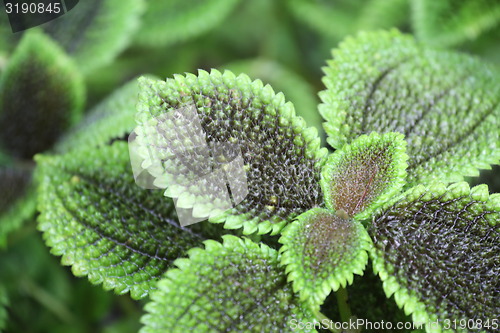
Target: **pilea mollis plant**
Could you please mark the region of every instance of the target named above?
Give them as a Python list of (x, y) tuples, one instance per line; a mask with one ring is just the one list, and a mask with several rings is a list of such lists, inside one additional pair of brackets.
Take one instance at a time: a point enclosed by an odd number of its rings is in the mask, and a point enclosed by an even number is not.
[[(49, 153), (36, 155), (38, 226), (53, 254), (62, 256), (62, 264), (72, 266), (73, 273), (120, 294), (129, 292), (133, 299), (148, 298), (141, 332), (262, 332), (317, 331), (321, 326), (308, 324), (328, 318), (335, 322), (352, 320), (349, 305), (371, 294), (349, 295), (349, 288), (357, 274), (355, 285), (374, 272), (380, 279), (388, 302), (393, 302), (428, 332), (457, 331), (496, 331), (500, 312), (500, 275), (499, 246), (500, 194), (490, 194), (487, 185), (471, 187), (463, 180), (500, 161), (500, 86), (498, 69), (470, 56), (421, 46), (410, 36), (393, 31), (362, 33), (341, 43), (326, 67), (320, 107), (330, 151), (322, 145), (318, 131), (295, 114), (293, 105), (263, 82), (227, 71), (201, 71), (162, 80), (150, 76), (131, 81), (99, 105)], [(164, 190), (145, 190), (136, 185), (132, 174), (126, 137), (148, 117), (159, 117), (187, 105), (195, 107), (208, 142), (233, 142), (240, 146), (247, 178), (248, 196), (231, 209), (204, 222), (185, 227), (179, 226), (172, 198), (164, 196)], [(189, 198), (182, 198), (183, 206), (191, 209)]]

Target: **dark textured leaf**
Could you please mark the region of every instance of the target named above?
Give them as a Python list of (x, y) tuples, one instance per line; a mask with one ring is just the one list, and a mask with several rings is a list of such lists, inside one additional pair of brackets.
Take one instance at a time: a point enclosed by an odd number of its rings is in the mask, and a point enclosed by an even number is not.
[(136, 107), (139, 92), (138, 81), (134, 79), (119, 88), (103, 101), (92, 109), (78, 126), (62, 138), (55, 148), (59, 152), (65, 152), (74, 149), (79, 149), (82, 147), (100, 146), (108, 144), (113, 140), (125, 139), (132, 132), (136, 125), (135, 121)]
[(146, 13), (143, 18), (143, 23), (136, 36), (136, 42), (141, 45), (156, 46), (164, 46), (202, 34), (214, 27), (227, 17), (240, 0), (200, 0), (192, 1), (174, 0), (166, 1), (148, 0)]
[[(374, 269), (381, 277), (385, 291), (388, 297), (394, 294), (397, 304), (404, 309), (407, 314), (413, 314), (414, 322), (430, 323), (439, 320), (442, 326), (445, 319), (451, 321), (470, 320), (476, 324), (480, 321), (484, 324), (488, 320), (499, 318), (500, 312), (499, 284), (500, 272), (500, 227), (500, 194), (488, 195), (488, 188), (483, 185), (469, 189), (468, 183), (456, 183), (447, 188), (441, 183), (427, 188), (420, 186), (411, 189), (395, 204), (386, 208), (374, 218), (369, 232), (374, 242), (373, 261)], [(468, 325), (469, 329), (464, 331), (480, 331)]]
[[(152, 163), (151, 160), (162, 161), (157, 176), (161, 183), (166, 171), (171, 178), (183, 177), (194, 172), (192, 166), (201, 167), (206, 160), (202, 154), (187, 158), (182, 165), (170, 165), (172, 157), (169, 153), (169, 144), (164, 133), (171, 133), (172, 128), (155, 119), (168, 116), (170, 112), (187, 107), (194, 108), (199, 117), (204, 140), (210, 144), (230, 143), (238, 146), (241, 151), (248, 189), (248, 196), (233, 208), (211, 220), (215, 222), (225, 222), (225, 227), (235, 229), (243, 226), (246, 234), (257, 232), (262, 234), (271, 231), (276, 234), (287, 221), (305, 211), (322, 203), (322, 197), (319, 182), (319, 173), (327, 150), (319, 147), (320, 141), (314, 128), (306, 128), (303, 119), (296, 116), (292, 105), (285, 102), (282, 94), (275, 94), (270, 86), (263, 86), (261, 81), (252, 81), (245, 75), (236, 76), (227, 70), (223, 75), (214, 69), (210, 74), (201, 70), (198, 76), (189, 74), (185, 77), (178, 75), (166, 82), (146, 79), (141, 80), (142, 90), (138, 107), (138, 120), (141, 132), (138, 137), (145, 155), (149, 154), (144, 163)], [(203, 198), (209, 207), (215, 199), (204, 191), (189, 188), (184, 191)], [(193, 143), (184, 136), (175, 146), (188, 150)], [(208, 193), (218, 193), (221, 189), (213, 188)], [(168, 188), (171, 193), (176, 190)]]
[(369, 218), (376, 209), (400, 191), (404, 184), (407, 155), (405, 153), (406, 143), (400, 133), (388, 133), (381, 135), (374, 132), (368, 136), (364, 135), (354, 140), (351, 145), (347, 145), (330, 155), (321, 173), (322, 178), (321, 185), (324, 193), (326, 206), (332, 210), (344, 212), (349, 218), (361, 213), (359, 219)]
[(499, 125), (500, 113), (499, 98), (500, 94), (499, 73), (496, 69), (471, 57), (454, 53), (427, 49), (422, 47), (411, 38), (394, 31), (389, 32), (361, 33), (355, 38), (348, 38), (333, 54), (334, 58), (325, 70), (326, 76), (324, 80), (327, 90), (320, 94), (323, 101), (320, 111), (327, 122), (323, 125), (329, 136), (328, 142), (337, 149), (360, 135), (374, 131), (381, 133), (392, 132), (403, 132), (408, 143), (407, 152), (409, 157), (408, 184), (438, 180), (446, 182), (461, 180), (463, 176), (476, 176), (479, 168), (488, 168), (490, 164), (499, 163), (500, 155)]
[(73, 273), (78, 276), (88, 275), (89, 280), (93, 283), (103, 283), (105, 289), (113, 289), (118, 293), (131, 292), (132, 297), (139, 298), (146, 296), (150, 290), (154, 288), (156, 281), (167, 269), (175, 259), (184, 255), (188, 249), (199, 244), (208, 237), (216, 237), (221, 231), (212, 224), (198, 224), (192, 228), (179, 228), (172, 201), (166, 198), (158, 191), (144, 190), (136, 186), (130, 168), (127, 143), (117, 142), (110, 146), (80, 150), (60, 156), (37, 156), (38, 167), (37, 178), (39, 182), (39, 229), (44, 232), (44, 237), (53, 254), (62, 256), (62, 264), (71, 265)]
[(484, 32), (496, 26), (500, 23), (500, 3), (496, 0), (442, 0), (438, 1), (430, 0), (413, 0), (412, 3), (413, 24), (415, 32), (418, 38), (428, 43), (438, 46), (452, 46), (466, 41), (475, 39)]
[[(278, 253), (271, 248), (232, 236), (224, 236), (224, 244), (213, 241), (205, 241), (205, 250), (193, 249), (189, 252), (189, 259), (179, 259), (175, 263), (179, 268), (168, 271), (165, 278), (158, 283), (159, 290), (151, 295), (152, 301), (146, 305), (147, 314), (141, 319), (146, 326), (141, 331), (141, 333), (166, 332), (290, 332), (295, 331), (293, 323), (313, 322), (313, 316), (307, 308), (292, 291), (291, 285), (287, 284), (285, 271), (279, 264)], [(308, 332), (316, 330), (305, 329), (300, 332)]]
[(0, 125), (3, 129), (0, 133), (0, 143), (5, 150), (18, 157), (29, 159), (35, 154), (50, 148), (64, 130), (79, 118), (83, 103), (84, 95), (84, 88), (82, 78), (71, 61), (57, 45), (49, 38), (39, 33), (29, 33), (24, 36), (11, 58), (0, 79)]
[(353, 274), (362, 275), (368, 260), (368, 256), (366, 251), (370, 249), (371, 241), (365, 229), (359, 222), (321, 208), (315, 208), (297, 217), (296, 221), (286, 227), (280, 240), (283, 245), (282, 250), (281, 264), (285, 265), (289, 280), (293, 281), (293, 290), (300, 293), (300, 298), (309, 302), (313, 307), (322, 304), (324, 300), (331, 290), (335, 291), (353, 281)]
[(54, 38), (75, 60), (82, 72), (87, 73), (112, 61), (128, 44), (132, 36), (139, 26), (139, 20), (144, 8), (144, 0), (80, 0), (77, 6), (62, 17), (43, 25), (44, 30)]

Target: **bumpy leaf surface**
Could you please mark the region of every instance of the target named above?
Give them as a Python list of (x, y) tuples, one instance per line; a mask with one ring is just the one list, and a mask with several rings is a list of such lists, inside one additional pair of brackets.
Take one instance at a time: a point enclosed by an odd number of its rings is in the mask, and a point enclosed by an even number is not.
[(105, 289), (113, 289), (118, 293), (131, 292), (132, 297), (139, 298), (146, 296), (150, 290), (154, 288), (156, 281), (167, 269), (175, 259), (184, 255), (188, 249), (199, 244), (208, 237), (216, 237), (220, 232), (218, 226), (211, 224), (198, 224), (192, 228), (180, 228), (176, 219), (175, 211), (172, 201), (164, 197), (161, 192), (141, 189), (135, 184), (130, 167), (127, 144), (123, 142), (116, 142), (112, 146), (92, 147), (59, 156), (40, 156), (36, 159), (39, 164), (37, 175), (39, 182), (39, 229), (44, 232), (44, 237), (53, 254), (62, 256), (62, 264), (71, 265), (73, 273), (78, 276), (88, 275), (89, 280), (93, 283), (103, 283)]
[[(300, 302), (298, 297), (293, 293), (291, 285), (287, 283), (284, 268), (279, 266), (278, 253), (265, 245), (261, 245), (232, 236), (225, 236), (223, 245), (214, 241), (205, 241), (205, 250), (193, 249), (189, 252), (189, 259), (179, 259), (174, 263), (180, 268), (167, 271), (165, 278), (158, 283), (158, 290), (151, 295), (152, 301), (146, 305), (147, 314), (141, 319), (146, 326), (140, 331), (144, 333), (165, 332), (289, 332), (296, 331), (291, 323), (312, 322), (313, 318), (306, 306)], [(315, 330), (305, 329), (299, 331), (308, 332)]]
[[(414, 322), (424, 322), (440, 320), (441, 325), (445, 324), (442, 320), (480, 322), (484, 323), (500, 316), (499, 282), (500, 274), (500, 195), (496, 194), (489, 196), (487, 187), (482, 185), (469, 189), (468, 183), (457, 183), (447, 187), (439, 183), (428, 188), (420, 186), (411, 189), (395, 204), (386, 208), (374, 218), (369, 232), (374, 242), (373, 260), (374, 270), (379, 274), (388, 297), (394, 294), (396, 302), (409, 314), (413, 314)], [(469, 325), (467, 331), (480, 331)]]
[(74, 58), (82, 72), (87, 73), (112, 61), (128, 44), (139, 25), (139, 20), (144, 8), (144, 0), (81, 0), (73, 9), (60, 18), (43, 25), (44, 30), (50, 35)]
[(327, 122), (323, 125), (329, 136), (328, 142), (335, 148), (340, 148), (360, 135), (374, 131), (379, 133), (392, 132), (403, 133), (408, 144), (408, 184), (438, 180), (446, 182), (462, 180), (463, 176), (478, 175), (477, 169), (486, 168), (491, 164), (499, 163), (500, 155), (499, 123), (500, 115), (500, 87), (498, 70), (471, 57), (454, 53), (427, 49), (416, 43), (412, 37), (403, 35), (396, 31), (361, 33), (355, 38), (347, 38), (333, 54), (334, 58), (325, 69), (326, 76), (324, 82), (327, 88), (320, 96), (323, 101), (320, 111)]
[(496, 26), (500, 23), (500, 3), (496, 0), (444, 0), (440, 1), (426, 0), (414, 0), (412, 4), (413, 23), (415, 32), (418, 38), (428, 43), (439, 46), (452, 46), (468, 40), (472, 40), (478, 37), (482, 33)]
[[(142, 90), (138, 107), (138, 123), (145, 128), (152, 119), (167, 116), (171, 112), (185, 107), (194, 108), (200, 120), (204, 140), (209, 144), (228, 143), (235, 145), (241, 151), (248, 190), (248, 194), (243, 201), (221, 215), (211, 219), (215, 222), (225, 222), (226, 228), (238, 228), (243, 226), (246, 234), (254, 232), (265, 233), (269, 231), (278, 232), (287, 221), (305, 211), (322, 204), (322, 197), (319, 185), (320, 170), (327, 150), (319, 147), (320, 141), (315, 128), (306, 128), (303, 119), (296, 116), (292, 104), (285, 102), (282, 94), (275, 94), (270, 86), (264, 86), (260, 80), (252, 81), (245, 75), (236, 76), (227, 70), (223, 75), (214, 69), (210, 74), (201, 70), (198, 76), (190, 74), (163, 81), (141, 79)], [(153, 133), (147, 132), (141, 134), (142, 148), (150, 153), (152, 144), (156, 160), (162, 161), (162, 168), (168, 170), (171, 157), (168, 153), (169, 146), (163, 133), (173, 130), (169, 127), (164, 127), (160, 121)], [(205, 158), (202, 153), (193, 157), (186, 158), (180, 166), (168, 171), (173, 178), (182, 177), (192, 172), (193, 166), (201, 166)], [(205, 200), (209, 206), (213, 200), (203, 190), (195, 195), (206, 196)], [(184, 141), (180, 140), (175, 146), (191, 149)], [(215, 188), (208, 192), (215, 193), (220, 191)]]
[(283, 245), (281, 263), (285, 265), (289, 280), (293, 281), (294, 290), (300, 292), (301, 299), (308, 301), (313, 307), (322, 303), (331, 290), (335, 291), (353, 281), (353, 273), (362, 274), (368, 260), (367, 252), (370, 248), (371, 241), (364, 227), (358, 221), (354, 221), (350, 218), (319, 208), (315, 208), (297, 217), (296, 221), (286, 227), (280, 240)]
[(214, 27), (230, 14), (234, 7), (238, 4), (239, 0), (203, 0), (189, 1), (177, 0), (163, 1), (147, 0), (147, 9), (143, 18), (143, 23), (134, 40), (139, 44), (153, 46), (163, 45), (164, 46), (202, 34)]
[(388, 200), (401, 189), (404, 183), (407, 156), (405, 152), (406, 143), (400, 133), (388, 133), (381, 135), (374, 132), (368, 136), (364, 135), (354, 140), (352, 144), (348, 145), (330, 155), (321, 173), (322, 177), (321, 185), (324, 193), (326, 207), (336, 211), (343, 211), (348, 217), (352, 217), (361, 212), (362, 218), (369, 218), (373, 211)]
[(23, 38), (12, 56), (0, 79), (0, 125), (2, 129), (0, 133), (0, 143), (4, 149), (16, 157), (30, 159), (35, 154), (50, 148), (63, 131), (78, 119), (83, 105), (84, 89), (82, 78), (72, 62), (54, 41), (40, 33), (27, 33)]

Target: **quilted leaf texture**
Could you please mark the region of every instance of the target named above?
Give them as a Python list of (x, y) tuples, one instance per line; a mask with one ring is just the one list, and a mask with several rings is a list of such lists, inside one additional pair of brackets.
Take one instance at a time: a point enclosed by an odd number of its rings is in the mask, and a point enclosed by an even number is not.
[[(142, 319), (144, 326), (140, 333), (171, 332), (295, 332), (299, 322), (312, 322), (314, 318), (308, 309), (293, 292), (291, 285), (287, 283), (284, 268), (279, 266), (278, 252), (263, 244), (259, 245), (247, 239), (243, 239), (230, 235), (226, 235), (222, 244), (214, 241), (205, 241), (205, 249), (196, 248), (189, 251), (189, 259), (179, 259), (175, 263), (178, 268), (169, 270), (158, 284), (158, 290), (151, 294), (152, 301), (145, 306), (147, 313)], [(304, 332), (316, 331), (307, 328), (299, 331)]]
[(449, 186), (439, 183), (427, 187), (422, 185), (410, 189), (394, 204), (384, 208), (373, 220), (369, 231), (374, 243), (372, 258), (374, 270), (382, 279), (384, 289), (388, 297), (394, 294), (395, 301), (408, 314), (412, 314), (414, 322), (426, 323), (439, 321), (442, 327), (426, 326), (427, 331), (439, 333), (448, 322), (469, 321), (469, 326), (464, 325), (456, 331), (468, 332), (485, 331), (496, 331), (491, 327), (477, 327), (478, 323), (484, 323), (500, 316), (499, 282), (500, 272), (500, 246), (498, 241), (500, 237), (500, 194), (489, 195), (487, 186), (480, 185), (470, 189), (467, 183), (461, 182)]
[[(144, 165), (154, 165), (156, 161), (161, 161), (161, 165), (151, 171), (164, 188), (169, 184), (162, 184), (164, 174), (174, 180), (191, 175), (197, 175), (195, 167), (204, 171), (207, 156), (191, 148), (201, 144), (184, 134), (175, 140), (174, 145), (194, 154), (178, 158), (169, 153), (172, 144), (165, 133), (171, 133), (174, 129), (160, 119), (185, 108), (193, 109), (199, 119), (200, 139), (208, 145), (233, 144), (241, 153), (248, 191), (244, 200), (222, 214), (211, 218), (212, 222), (225, 222), (225, 227), (232, 229), (243, 227), (245, 235), (255, 232), (262, 234), (271, 231), (275, 234), (290, 220), (301, 213), (322, 204), (322, 196), (319, 184), (320, 172), (327, 150), (320, 147), (320, 139), (315, 128), (306, 128), (304, 120), (296, 116), (292, 103), (286, 103), (282, 94), (275, 94), (271, 86), (264, 86), (260, 80), (252, 81), (245, 75), (236, 76), (228, 71), (221, 73), (214, 70), (210, 73), (201, 70), (198, 75), (188, 74), (184, 76), (178, 75), (165, 81), (141, 78), (141, 92), (138, 107), (138, 141), (144, 160)], [(193, 197), (202, 198), (208, 207), (212, 207), (214, 200), (211, 193), (218, 193), (222, 190), (215, 186), (208, 191), (182, 184), (167, 188), (166, 195), (175, 197), (176, 193), (190, 191)], [(188, 207), (191, 197), (185, 196), (178, 199)]]
[(492, 164), (498, 164), (500, 157), (499, 121), (500, 117), (500, 97), (499, 73), (497, 69), (472, 57), (456, 53), (432, 50), (420, 45), (411, 37), (394, 31), (361, 33), (356, 38), (347, 38), (333, 53), (334, 60), (329, 61), (324, 80), (327, 90), (320, 93), (323, 103), (319, 108), (326, 122), (324, 126), (329, 137), (328, 142), (337, 149), (350, 142), (360, 135), (374, 131), (379, 133), (394, 132), (403, 133), (407, 142), (408, 166), (408, 187), (423, 182), (440, 181), (447, 182), (460, 181), (465, 176), (478, 176), (478, 169), (488, 168)]
[(123, 142), (115, 142), (112, 146), (92, 147), (74, 151), (65, 155), (53, 156), (38, 155), (36, 159), (39, 165), (36, 175), (39, 185), (38, 191), (39, 227), (47, 244), (54, 255), (61, 255), (63, 264), (72, 266), (73, 273), (78, 276), (87, 276), (92, 283), (101, 284), (108, 290), (113, 289), (119, 294), (130, 292), (134, 299), (145, 297), (159, 278), (178, 257), (184, 256), (187, 250), (198, 245), (207, 238), (218, 238), (222, 228), (216, 225), (205, 223), (198, 224), (190, 228), (181, 228), (177, 222), (173, 202), (163, 196), (161, 192), (142, 189), (135, 184), (130, 167), (127, 144)]
[(2, 74), (0, 80), (0, 124), (2, 128), (0, 135), (0, 143), (4, 150), (14, 156), (23, 159), (31, 159), (33, 155), (48, 149), (54, 144), (64, 130), (79, 119), (82, 110), (84, 98), (84, 87), (82, 78), (73, 63), (65, 53), (53, 40), (39, 32), (30, 32), (24, 35)]

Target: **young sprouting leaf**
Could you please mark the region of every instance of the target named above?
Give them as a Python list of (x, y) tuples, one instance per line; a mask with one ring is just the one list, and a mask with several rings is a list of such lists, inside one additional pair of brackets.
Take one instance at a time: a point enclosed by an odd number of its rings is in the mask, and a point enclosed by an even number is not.
[(87, 275), (91, 282), (97, 284), (102, 283), (105, 289), (112, 289), (121, 294), (130, 291), (132, 298), (144, 298), (155, 285), (156, 281), (167, 269), (175, 259), (184, 255), (187, 250), (208, 238), (218, 237), (222, 229), (212, 224), (198, 224), (192, 228), (181, 228), (176, 220), (175, 210), (172, 201), (164, 197), (161, 191), (143, 190), (135, 184), (130, 167), (127, 144), (123, 142), (115, 142), (112, 146), (90, 147), (58, 156), (38, 155), (36, 159), (39, 164), (36, 178), (39, 183), (38, 193), (39, 223), (38, 227), (44, 234), (44, 239), (54, 255), (61, 255), (63, 264), (72, 266), (73, 273), (78, 276)]
[(500, 23), (500, 3), (496, 0), (443, 0), (439, 1), (427, 0), (415, 0), (411, 2), (412, 6), (412, 14), (413, 26), (417, 37), (424, 42), (438, 46), (452, 46), (466, 41), (475, 39), (484, 32), (493, 28)]
[(103, 101), (89, 111), (81, 123), (75, 128), (62, 137), (54, 149), (58, 152), (66, 152), (70, 150), (79, 149), (86, 146), (94, 146), (96, 147), (108, 144), (113, 140), (124, 139), (128, 134), (132, 132), (136, 125), (135, 121), (136, 107), (139, 91), (138, 80), (134, 79), (119, 88)]
[(112, 61), (128, 44), (139, 27), (140, 17), (143, 12), (145, 4), (143, 0), (81, 0), (76, 7), (61, 17), (42, 25), (43, 29), (52, 37), (74, 58), (80, 70), (86, 74)]
[(136, 35), (135, 42), (140, 45), (149, 46), (165, 46), (190, 38), (195, 37), (204, 33), (216, 26), (227, 17), (236, 6), (240, 0), (206, 0), (188, 1), (178, 0), (162, 1), (148, 0), (146, 11), (142, 19), (142, 24)]
[[(140, 333), (171, 332), (185, 332), (189, 331), (206, 332), (289, 332), (297, 330), (297, 325), (293, 326), (294, 322), (312, 322), (314, 319), (306, 304), (300, 301), (287, 282), (284, 268), (279, 265), (279, 257), (277, 252), (263, 244), (259, 245), (249, 240), (228, 235), (223, 237), (223, 244), (213, 241), (206, 241), (204, 250), (197, 248), (188, 251), (189, 259), (178, 259), (175, 263), (180, 269), (172, 269), (167, 272), (164, 279), (158, 283), (158, 290), (151, 294), (152, 301), (145, 306), (147, 313), (141, 320), (145, 325)], [(306, 328), (300, 332), (316, 331)]]
[(9, 233), (19, 228), (24, 221), (34, 216), (36, 209), (36, 204), (34, 192), (31, 182), (33, 166), (29, 165), (21, 166), (17, 164), (9, 165), (3, 165), (0, 162), (0, 187), (1, 191), (0, 206), (0, 248), (6, 246), (7, 237)]
[(0, 78), (0, 125), (2, 129), (0, 133), (0, 144), (3, 148), (14, 156), (25, 159), (30, 159), (35, 154), (50, 148), (64, 130), (79, 119), (84, 99), (84, 87), (82, 78), (72, 62), (58, 45), (48, 37), (39, 32), (29, 32), (24, 36), (7, 65)]
[(293, 281), (293, 290), (300, 293), (301, 300), (308, 301), (313, 307), (321, 305), (331, 290), (335, 291), (353, 282), (353, 274), (362, 275), (368, 260), (367, 252), (370, 248), (371, 241), (365, 229), (361, 223), (338, 212), (336, 213), (320, 208), (314, 208), (299, 216), (296, 221), (291, 223), (285, 228), (279, 241), (283, 244), (281, 262), (285, 266), (289, 281)]
[(414, 322), (426, 323), (439, 321), (442, 326), (445, 320), (484, 322), (493, 318), (498, 318), (500, 306), (498, 284), (500, 273), (500, 231), (499, 227), (500, 215), (500, 194), (489, 195), (487, 186), (481, 185), (470, 189), (466, 182), (452, 184), (448, 187), (440, 183), (426, 187), (420, 185), (409, 190), (395, 204), (391, 205), (375, 216), (369, 231), (374, 243), (372, 254), (374, 271), (379, 274), (388, 298), (393, 294), (398, 305), (408, 314), (413, 314)]
[[(236, 76), (228, 71), (223, 74), (213, 69), (211, 73), (200, 71), (198, 76), (189, 74), (164, 81), (141, 79), (141, 93), (138, 105), (138, 134), (137, 141), (143, 155), (145, 166), (151, 165), (156, 168), (149, 171), (167, 191), (166, 195), (179, 198), (185, 208), (193, 207), (195, 202), (204, 202), (193, 210), (199, 209), (199, 217), (210, 216), (212, 222), (225, 222), (225, 228), (235, 229), (243, 226), (245, 235), (255, 232), (262, 234), (271, 231), (276, 234), (287, 221), (303, 212), (321, 204), (322, 197), (319, 185), (320, 170), (327, 150), (320, 147), (320, 140), (314, 128), (306, 128), (303, 119), (296, 116), (292, 103), (285, 103), (283, 94), (275, 94), (270, 86), (264, 86), (260, 80), (252, 81), (245, 75)], [(244, 187), (248, 192), (242, 201), (220, 215), (206, 213), (218, 209), (217, 194), (227, 190), (226, 184), (202, 183), (208, 190), (190, 181), (210, 176), (211, 169), (226, 171), (227, 166), (215, 169), (217, 162), (234, 160), (241, 161), (241, 167), (232, 174), (227, 175), (232, 195)], [(209, 158), (211, 154), (217, 155), (214, 147), (211, 152), (206, 147), (225, 146), (231, 147), (225, 153), (232, 156), (215, 156), (215, 162)], [(177, 126), (183, 117), (198, 118)], [(175, 185), (162, 183), (166, 178), (177, 181)], [(173, 154), (172, 150), (182, 151), (178, 154)], [(157, 161), (161, 161), (161, 165), (156, 166)]]
[(374, 131), (379, 133), (394, 132), (403, 133), (408, 144), (408, 185), (435, 180), (446, 182), (461, 180), (463, 176), (476, 176), (479, 169), (500, 162), (500, 143), (498, 130), (500, 115), (500, 88), (498, 81), (500, 76), (497, 69), (474, 58), (450, 52), (432, 50), (422, 47), (410, 37), (394, 31), (361, 33), (355, 38), (348, 38), (333, 54), (334, 58), (325, 69), (326, 76), (323, 80), (328, 90), (321, 92), (322, 103), (320, 111), (327, 122), (323, 125), (329, 136), (328, 141), (337, 150), (360, 135)]
[(344, 212), (349, 218), (358, 214), (357, 219), (368, 219), (376, 209), (400, 191), (404, 184), (406, 164), (408, 157), (405, 153), (406, 142), (400, 133), (388, 133), (380, 135), (373, 131), (369, 136), (363, 135), (353, 141), (351, 145), (346, 145), (329, 156), (321, 173), (321, 181), (326, 207), (332, 210)]

